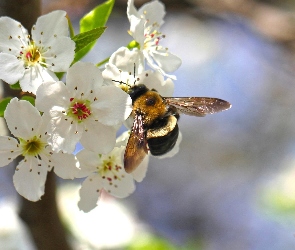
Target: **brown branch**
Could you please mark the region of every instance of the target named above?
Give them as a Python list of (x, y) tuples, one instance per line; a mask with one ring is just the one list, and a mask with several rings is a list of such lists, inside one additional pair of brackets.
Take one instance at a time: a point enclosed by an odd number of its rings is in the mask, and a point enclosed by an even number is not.
[[(53, 172), (49, 172), (45, 186), (45, 194), (39, 202), (31, 202), (21, 197), (22, 204), (20, 212), (20, 216), (27, 225), (32, 235), (36, 248), (44, 250), (67, 250), (71, 249), (66, 240), (66, 234), (59, 217), (56, 201), (56, 184), (55, 175)], [(19, 21), (29, 30), (31, 30), (31, 28), (41, 14), (41, 4), (40, 0), (2, 0), (0, 4), (0, 16), (9, 16)], [(4, 91), (3, 93), (4, 97), (9, 96), (19, 96), (20, 95), (19, 91), (11, 90), (8, 85), (8, 84), (4, 83)]]

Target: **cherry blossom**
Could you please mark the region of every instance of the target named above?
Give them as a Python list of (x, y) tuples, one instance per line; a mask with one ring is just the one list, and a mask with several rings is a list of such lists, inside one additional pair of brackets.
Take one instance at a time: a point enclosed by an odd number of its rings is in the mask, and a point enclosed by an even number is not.
[(77, 172), (75, 156), (60, 152), (55, 154), (47, 143), (48, 135), (46, 128), (47, 121), (46, 117), (40, 115), (39, 111), (28, 102), (23, 100), (18, 100), (17, 98), (13, 98), (8, 105), (4, 115), (7, 125), (11, 132), (17, 139), (7, 136), (0, 136), (0, 167), (6, 166), (18, 156), (22, 156), (25, 158), (17, 165), (13, 180), (14, 185), (19, 194), (32, 201), (37, 201), (44, 193), (44, 186), (47, 176), (47, 172), (53, 169), (56, 174), (62, 178), (67, 179), (73, 179)]
[(74, 151), (76, 144), (80, 141), (83, 147), (96, 152), (105, 154), (111, 151), (115, 144), (117, 127), (130, 115), (132, 110), (131, 99), (124, 91), (114, 86), (107, 86), (103, 85), (103, 78), (100, 70), (90, 63), (78, 62), (71, 67), (67, 72), (66, 85), (62, 82), (47, 82), (42, 84), (37, 91), (36, 100), (36, 107), (41, 111), (48, 113), (51, 118), (49, 123), (50, 143), (55, 151), (61, 150), (70, 153)]
[(53, 80), (58, 80), (54, 72), (64, 72), (68, 69), (74, 58), (75, 43), (68, 37), (68, 23), (65, 11), (55, 11), (39, 17), (36, 23), (33, 27), (30, 36), (27, 31), (20, 23), (9, 17), (1, 17), (0, 20), (0, 79), (10, 84), (14, 84), (19, 81), (22, 90), (26, 92), (31, 92), (35, 94), (37, 89), (42, 82)]
[(164, 5), (160, 2), (156, 0), (145, 4), (138, 10), (134, 7), (134, 0), (128, 0), (127, 5), (127, 15), (130, 22), (130, 29), (129, 33), (135, 40), (139, 45), (140, 50), (143, 54), (149, 66), (156, 70), (160, 71), (164, 75), (176, 80), (176, 77), (172, 75), (168, 75), (167, 73), (173, 72), (180, 67), (181, 63), (181, 59), (175, 55), (169, 52), (168, 49), (160, 45), (161, 40), (165, 38), (165, 35), (160, 32), (159, 27), (164, 23), (163, 19), (165, 12)]

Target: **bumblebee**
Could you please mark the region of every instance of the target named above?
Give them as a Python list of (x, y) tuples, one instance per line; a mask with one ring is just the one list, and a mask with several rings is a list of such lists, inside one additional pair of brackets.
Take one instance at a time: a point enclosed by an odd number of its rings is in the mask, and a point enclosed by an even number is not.
[(215, 113), (229, 109), (232, 105), (228, 102), (217, 98), (199, 97), (163, 97), (154, 89), (148, 89), (143, 83), (130, 87), (127, 93), (129, 94), (132, 100), (133, 108), (132, 112), (134, 119), (129, 139), (128, 140), (124, 156), (124, 167), (126, 172), (129, 173), (133, 172), (149, 152), (153, 155), (157, 156), (162, 155), (168, 152), (174, 147), (178, 137), (179, 131), (177, 122), (179, 118), (179, 113), (195, 116), (202, 117), (206, 115)]

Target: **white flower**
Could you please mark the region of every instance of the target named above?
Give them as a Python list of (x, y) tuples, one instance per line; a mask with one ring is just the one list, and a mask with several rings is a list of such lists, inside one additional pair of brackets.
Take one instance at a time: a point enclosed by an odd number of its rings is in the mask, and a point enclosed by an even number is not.
[(175, 76), (166, 74), (174, 71), (180, 67), (181, 63), (181, 59), (167, 51), (169, 50), (160, 45), (160, 41), (165, 37), (159, 30), (160, 26), (164, 23), (163, 19), (165, 12), (164, 5), (160, 2), (156, 0), (149, 3), (145, 4), (137, 11), (134, 6), (134, 0), (128, 0), (127, 5), (127, 15), (130, 22), (130, 33), (138, 44), (139, 44), (140, 48), (150, 67), (173, 79), (176, 79)]
[(135, 186), (132, 175), (126, 173), (124, 169), (122, 158), (125, 147), (115, 147), (109, 154), (105, 155), (98, 154), (84, 149), (85, 150), (80, 151), (76, 156), (79, 161), (80, 165), (81, 171), (78, 177), (88, 176), (82, 184), (80, 191), (80, 200), (78, 203), (79, 208), (85, 212), (88, 212), (94, 208), (95, 208), (98, 201), (101, 193), (103, 189), (110, 194), (116, 197), (121, 198), (127, 197), (129, 195), (135, 190)]
[(117, 128), (130, 114), (132, 110), (131, 103), (131, 98), (122, 90), (114, 86), (103, 86), (103, 79), (100, 70), (91, 63), (78, 62), (69, 69), (67, 74), (66, 85), (62, 82), (48, 82), (44, 83), (38, 88), (36, 98), (36, 107), (41, 111), (48, 112), (51, 118), (49, 130), (51, 137), (49, 142), (55, 151), (61, 150), (69, 153), (73, 152), (78, 141), (87, 149), (100, 153), (107, 153), (111, 151), (115, 144), (116, 132)]
[(73, 155), (65, 154), (61, 152), (57, 153), (52, 152), (51, 147), (48, 145), (47, 140), (48, 136), (46, 130), (46, 118), (40, 115), (39, 111), (28, 102), (23, 100), (18, 100), (17, 98), (13, 98), (8, 105), (5, 111), (4, 115), (7, 125), (11, 132), (17, 139), (7, 136), (0, 136), (0, 167), (6, 166), (8, 164), (18, 156), (22, 155), (24, 158), (17, 166), (13, 179), (14, 185), (19, 194), (32, 201), (37, 201), (44, 193), (44, 186), (46, 179), (47, 171), (51, 171), (53, 167), (56, 174), (61, 177), (66, 179), (70, 178), (73, 179), (77, 171), (75, 159)]
[(137, 50), (130, 51), (127, 47), (120, 47), (117, 51), (113, 53), (105, 67), (105, 69), (102, 73), (104, 78), (108, 84), (113, 84), (121, 88), (126, 91), (135, 84), (144, 84), (150, 89), (155, 89), (163, 96), (169, 97), (173, 95), (174, 87), (173, 81), (168, 77), (165, 81), (162, 74), (157, 71), (155, 72), (150, 70), (146, 71), (143, 70), (143, 66), (141, 63), (142, 61), (140, 52)]
[(53, 72), (64, 72), (68, 69), (74, 58), (75, 43), (68, 37), (68, 22), (66, 16), (66, 12), (62, 11), (55, 11), (40, 17), (32, 28), (31, 37), (25, 28), (18, 22), (8, 17), (1, 17), (0, 20), (0, 71), (0, 78), (9, 84), (13, 84), (19, 81), (21, 87), (23, 91), (35, 93), (38, 87), (42, 82), (58, 79)]

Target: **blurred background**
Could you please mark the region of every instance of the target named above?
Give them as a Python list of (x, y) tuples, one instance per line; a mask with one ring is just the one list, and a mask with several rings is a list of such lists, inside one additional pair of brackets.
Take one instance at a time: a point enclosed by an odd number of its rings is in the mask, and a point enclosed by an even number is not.
[[(151, 157), (147, 175), (130, 197), (122, 200), (103, 195), (98, 207), (88, 214), (79, 211), (77, 205), (80, 182), (60, 182), (58, 193), (58, 203), (62, 219), (67, 228), (73, 249), (144, 249), (265, 250), (295, 249), (295, 77), (295, 0), (218, 0), (165, 0), (167, 14), (161, 30), (166, 36), (163, 44), (183, 60), (182, 66), (176, 71), (175, 96), (205, 96), (222, 98), (230, 102), (233, 107), (228, 111), (203, 118), (181, 116), (179, 124), (183, 137), (179, 153), (172, 158), (162, 160)], [(12, 182), (13, 168), (1, 168), (0, 173), (0, 249), (35, 249), (26, 228), (17, 215), (18, 200)], [(126, 0), (117, 0), (106, 31), (99, 40), (94, 49), (83, 61), (97, 63), (108, 57), (121, 46), (125, 46), (133, 39), (128, 34), (129, 24), (126, 14)], [(47, 13), (56, 9), (66, 10), (74, 23), (77, 31), (79, 20), (84, 14), (103, 1), (93, 0), (42, 0), (42, 12)], [(139, 7), (146, 1), (135, 0), (135, 4)]]

